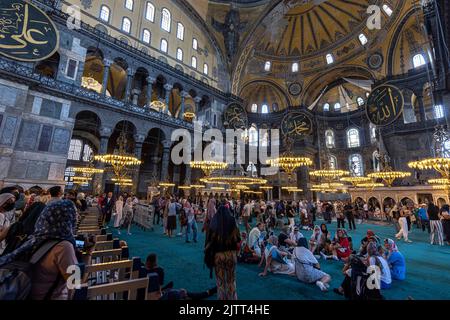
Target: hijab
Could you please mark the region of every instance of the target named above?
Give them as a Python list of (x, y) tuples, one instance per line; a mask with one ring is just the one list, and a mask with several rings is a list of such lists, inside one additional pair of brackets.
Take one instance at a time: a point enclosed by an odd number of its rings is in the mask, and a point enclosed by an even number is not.
[(390, 239), (385, 239), (385, 243), (389, 244), (388, 245), (387, 250), (388, 248), (389, 253), (389, 257), (393, 252), (399, 252), (398, 248), (394, 240)]
[(13, 198), (15, 198), (15, 196), (13, 194), (9, 193), (3, 193), (5, 194), (0, 194), (0, 207), (1, 207), (9, 200)]
[(209, 228), (209, 234), (210, 240), (214, 241), (217, 245), (221, 246), (230, 247), (240, 242), (240, 233), (238, 227), (237, 227), (235, 218), (231, 214), (229, 209), (222, 205), (219, 208), (217, 212), (212, 219)]
[(314, 228), (313, 233), (311, 237), (311, 239), (315, 239), (313, 240), (318, 241), (320, 240), (322, 236), (322, 232), (321, 228), (317, 225), (315, 225)]
[(33, 252), (36, 247), (49, 240), (69, 241), (75, 246), (74, 232), (76, 227), (76, 210), (73, 202), (66, 200), (60, 200), (62, 201), (55, 202), (45, 207), (37, 220), (33, 234), (18, 248), (9, 254), (5, 255), (0, 258), (0, 267), (15, 260), (20, 255)]

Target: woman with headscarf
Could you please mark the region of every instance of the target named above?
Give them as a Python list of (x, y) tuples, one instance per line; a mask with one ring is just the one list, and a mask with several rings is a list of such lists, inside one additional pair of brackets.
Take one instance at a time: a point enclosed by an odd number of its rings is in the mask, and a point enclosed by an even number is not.
[(21, 259), (28, 261), (36, 250), (49, 243), (52, 245), (48, 252), (33, 266), (32, 275), (31, 299), (36, 300), (42, 300), (46, 299), (57, 300), (67, 300), (69, 296), (66, 280), (71, 275), (67, 273), (68, 267), (78, 264), (79, 262), (76, 256), (74, 233), (76, 225), (76, 211), (73, 202), (65, 200), (53, 203), (44, 209), (37, 220), (34, 232), (21, 246), (11, 253), (5, 255), (0, 258), (0, 267), (17, 260)]
[(294, 276), (295, 274), (295, 267), (293, 263), (288, 260), (288, 252), (282, 251), (278, 248), (278, 238), (274, 236), (270, 236), (268, 240), (265, 250), (264, 256), (266, 261), (265, 268), (263, 272), (258, 275), (262, 276), (266, 276), (269, 270), (275, 274), (282, 274)]
[[(381, 256), (379, 251), (379, 247), (376, 242), (369, 242), (367, 247), (367, 251), (368, 255), (366, 263), (369, 268), (375, 267), (377, 271), (381, 273), (380, 279), (381, 289), (388, 289), (391, 287), (392, 279), (390, 270), (389, 265), (385, 258)], [(374, 273), (369, 270), (368, 270), (368, 274)]]
[(400, 253), (394, 240), (390, 239), (384, 239), (384, 246), (387, 251), (386, 257), (385, 257), (389, 265), (391, 273), (392, 279), (402, 281), (406, 279), (406, 264), (404, 256)]
[(345, 261), (352, 253), (348, 236), (345, 230), (343, 229), (337, 229), (336, 235), (334, 240), (331, 246), (333, 253), (333, 259), (336, 260), (343, 260)]
[(209, 268), (214, 268), (216, 276), (216, 282), (218, 290), (218, 300), (237, 300), (236, 283), (236, 269), (238, 244), (241, 242), (240, 232), (236, 224), (236, 222), (229, 209), (222, 205), (214, 216), (210, 222), (209, 228), (206, 235), (205, 258), (205, 262)]
[(310, 238), (309, 243), (309, 249), (312, 253), (316, 255), (320, 253), (319, 247), (322, 236), (322, 232), (320, 227), (317, 225), (316, 224), (313, 230), (313, 233)]

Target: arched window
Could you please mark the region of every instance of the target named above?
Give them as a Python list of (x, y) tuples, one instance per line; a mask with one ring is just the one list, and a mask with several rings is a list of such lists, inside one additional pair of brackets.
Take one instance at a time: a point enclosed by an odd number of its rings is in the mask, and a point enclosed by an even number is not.
[(130, 33), (131, 31), (131, 20), (129, 18), (125, 17), (124, 16), (122, 23), (122, 31), (127, 32), (125, 33)]
[(147, 3), (146, 5), (145, 18), (148, 20), (152, 22), (154, 22), (155, 12), (155, 7), (152, 3), (148, 2)]
[(379, 159), (379, 152), (375, 150), (372, 156), (373, 166), (375, 172), (379, 172), (381, 171), (381, 167)]
[(426, 64), (426, 62), (423, 55), (421, 54), (416, 54), (413, 58), (413, 64), (414, 68), (418, 68)]
[(358, 106), (360, 107), (364, 105), (365, 103), (364, 99), (362, 97), (358, 97), (357, 100)]
[(326, 102), (323, 106), (323, 110), (324, 112), (328, 112), (330, 109), (330, 105), (327, 103)]
[(360, 43), (363, 45), (367, 44), (368, 40), (365, 34), (361, 33), (363, 34), (360, 34), (358, 38), (359, 38)]
[(332, 170), (337, 170), (338, 168), (337, 162), (337, 158), (335, 156), (331, 155), (330, 155), (328, 159), (329, 163), (329, 169)]
[(178, 48), (177, 51), (177, 60), (182, 61), (183, 61), (183, 50), (180, 48)]
[(85, 162), (89, 162), (93, 156), (94, 154), (93, 150), (91, 146), (87, 144), (85, 144), (83, 150), (83, 156), (82, 160)]
[(249, 130), (249, 145), (254, 146), (258, 146), (258, 132), (255, 126), (252, 126)]
[(165, 8), (162, 11), (161, 24), (161, 28), (166, 31), (169, 32), (171, 31), (171, 14), (169, 10)]
[(436, 119), (440, 119), (445, 117), (443, 105), (435, 105), (434, 108), (435, 117)]
[(182, 23), (178, 22), (177, 27), (177, 38), (181, 40), (184, 40), (184, 36), (185, 30), (184, 25)]
[(131, 11), (133, 10), (134, 0), (125, 0), (125, 8)]
[(193, 41), (192, 45), (194, 50), (198, 50), (198, 40), (194, 38), (193, 37)]
[(360, 141), (359, 132), (357, 129), (353, 128), (354, 129), (349, 129), (347, 132), (347, 138), (348, 148), (353, 148), (360, 147)]
[(205, 63), (203, 67), (203, 73), (206, 75), (208, 75), (209, 69), (208, 64)]
[(331, 64), (334, 63), (334, 58), (332, 54), (327, 54), (326, 57), (327, 64)]
[(349, 168), (351, 173), (356, 176), (363, 176), (364, 174), (363, 169), (363, 165), (362, 158), (360, 154), (353, 154), (355, 155), (351, 155), (349, 159)]
[(327, 130), (325, 133), (325, 137), (326, 147), (329, 148), (335, 148), (335, 138), (334, 131), (332, 130)]
[(383, 11), (389, 16), (391, 16), (393, 14), (393, 10), (387, 5), (385, 3), (382, 7)]
[(167, 40), (163, 39), (161, 39), (160, 50), (165, 53), (169, 52), (168, 51), (168, 44)]
[(297, 63), (293, 63), (292, 66), (292, 71), (293, 73), (297, 73), (299, 70), (299, 64)]
[(270, 61), (266, 61), (265, 63), (264, 70), (267, 72), (271, 70), (271, 63)]
[(194, 55), (191, 60), (191, 65), (195, 70), (197, 67), (197, 59)]
[(253, 113), (257, 113), (258, 111), (258, 105), (256, 104), (252, 104), (251, 108), (251, 112)]
[(80, 161), (82, 150), (82, 146), (83, 144), (81, 140), (77, 139), (72, 139), (70, 143), (70, 145), (68, 155), (68, 160)]
[(341, 104), (340, 103), (336, 103), (334, 106), (334, 111), (340, 111), (341, 109)]
[(263, 104), (262, 106), (261, 113), (265, 114), (269, 113), (269, 108), (267, 104)]
[(373, 143), (377, 141), (377, 135), (376, 126), (371, 123), (369, 127), (370, 133), (371, 142)]
[(110, 10), (107, 6), (103, 5), (102, 4), (100, 11), (100, 19), (106, 22), (109, 22), (110, 16)]
[(148, 29), (144, 29), (143, 32), (143, 39), (142, 37), (143, 42), (148, 43), (146, 44), (150, 44), (151, 40), (151, 34), (149, 30)]
[(252, 176), (250, 177), (256, 177), (257, 175), (257, 169), (254, 163), (250, 162), (247, 168), (247, 172)]

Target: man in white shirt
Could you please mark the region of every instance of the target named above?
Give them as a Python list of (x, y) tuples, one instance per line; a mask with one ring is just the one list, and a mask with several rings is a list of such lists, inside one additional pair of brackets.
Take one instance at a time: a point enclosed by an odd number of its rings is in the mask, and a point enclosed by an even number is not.
[(259, 246), (258, 241), (261, 236), (261, 232), (264, 231), (265, 227), (264, 223), (259, 222), (256, 227), (252, 229), (248, 237), (248, 245), (250, 249), (254, 250), (258, 257), (261, 257), (261, 249)]
[(246, 229), (247, 234), (249, 234), (251, 228), (248, 222), (251, 215), (252, 209), (252, 205), (248, 202), (250, 201), (246, 200), (246, 204), (244, 205), (242, 217), (243, 217), (243, 221)]

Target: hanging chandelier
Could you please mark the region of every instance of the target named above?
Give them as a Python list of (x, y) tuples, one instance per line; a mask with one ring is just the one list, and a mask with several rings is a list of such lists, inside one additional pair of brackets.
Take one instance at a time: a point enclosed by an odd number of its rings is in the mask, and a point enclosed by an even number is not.
[(322, 178), (330, 180), (338, 179), (343, 177), (346, 176), (350, 175), (350, 172), (348, 171), (341, 170), (337, 170), (331, 169), (333, 170), (317, 170), (310, 172), (310, 175), (313, 177), (318, 178)]
[(278, 158), (269, 160), (267, 162), (270, 166), (281, 169), (288, 174), (290, 180), (293, 174), (298, 168), (303, 167), (311, 166), (313, 163), (311, 159), (306, 157), (297, 157), (291, 154), (284, 154), (284, 155)]
[(201, 169), (207, 177), (211, 175), (211, 173), (217, 170), (223, 170), (227, 168), (228, 164), (224, 163), (225, 162), (211, 161), (191, 161), (190, 164), (191, 168), (196, 169)]
[(388, 187), (392, 187), (393, 182), (398, 179), (403, 179), (411, 176), (411, 172), (396, 171), (392, 171), (388, 168), (387, 170), (379, 172), (372, 173), (368, 175), (369, 178), (376, 179), (380, 179), (384, 181), (387, 185)]
[(349, 177), (344, 177), (339, 180), (343, 182), (349, 183), (354, 187), (356, 188), (359, 184), (368, 183), (369, 183), (373, 180), (372, 179), (368, 177), (364, 177), (353, 176)]
[(252, 177), (240, 176), (222, 176), (218, 177), (210, 177), (199, 180), (204, 183), (213, 184), (227, 184), (235, 186), (239, 185), (243, 186), (248, 185), (263, 185), (267, 183), (266, 179)]
[(450, 158), (428, 158), (430, 159), (425, 159), (420, 161), (410, 162), (408, 165), (410, 168), (418, 170), (433, 170), (439, 173), (442, 177), (446, 179), (450, 179)]
[(362, 189), (370, 189), (372, 192), (375, 188), (384, 187), (386, 186), (382, 183), (366, 182), (368, 183), (360, 183), (355, 186)]

